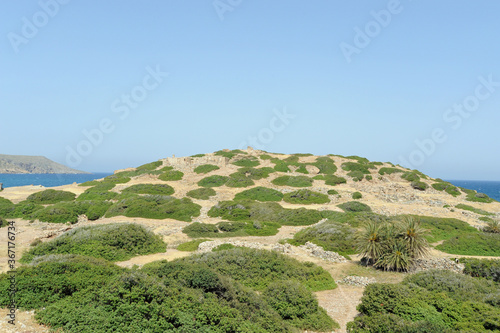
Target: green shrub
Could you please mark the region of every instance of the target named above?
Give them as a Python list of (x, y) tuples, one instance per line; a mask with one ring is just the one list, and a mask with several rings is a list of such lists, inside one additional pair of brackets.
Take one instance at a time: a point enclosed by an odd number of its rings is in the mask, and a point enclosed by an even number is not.
[(364, 174), (370, 174), (370, 170), (369, 172), (368, 167), (366, 164), (362, 164), (354, 162), (346, 162), (341, 165), (342, 169), (346, 171), (358, 171)]
[(247, 156), (249, 157), (244, 157), (234, 162), (232, 162), (232, 164), (243, 167), (254, 167), (259, 165), (260, 163), (256, 157), (252, 156)]
[(473, 277), (482, 277), (495, 282), (500, 282), (500, 259), (489, 259), (467, 258), (460, 258), (459, 261), (465, 265), (464, 273)]
[(113, 204), (106, 213), (106, 217), (120, 216), (149, 218), (150, 219), (164, 219), (168, 218), (190, 222), (192, 218), (200, 215), (200, 210), (201, 206), (192, 202), (189, 198), (185, 198), (179, 199), (168, 196), (154, 195), (147, 195), (143, 196), (135, 196), (123, 199)]
[(220, 222), (214, 225), (196, 222), (191, 224), (183, 229), (183, 232), (192, 238), (207, 237), (216, 238), (233, 237), (256, 236), (269, 236), (277, 234), (280, 226), (279, 224), (271, 222), (251, 222), (248, 221), (244, 222)]
[(259, 157), (260, 159), (265, 160), (270, 160), (273, 158), (269, 155), (265, 154), (261, 154)]
[(95, 201), (102, 201), (115, 199), (118, 195), (118, 193), (108, 191), (113, 188), (115, 185), (111, 183), (101, 183), (101, 184), (91, 187), (87, 189), (81, 194), (77, 197), (76, 201), (86, 201), (90, 200)]
[(395, 173), (403, 173), (404, 171), (400, 169), (396, 168), (388, 167), (383, 167), (379, 169), (378, 173), (381, 175), (390, 174), (388, 175)]
[(229, 187), (237, 188), (241, 188), (251, 186), (255, 184), (253, 180), (250, 178), (246, 176), (240, 175), (239, 174), (234, 176), (229, 177), (229, 178), (225, 185)]
[(363, 172), (355, 170), (356, 171), (351, 171), (346, 174), (351, 177), (355, 182), (359, 181), (363, 180), (363, 179), (365, 175)]
[(290, 171), (289, 166), (288, 168), (288, 163), (284, 161), (277, 158), (273, 158), (272, 160), (271, 158), (271, 162), (275, 164), (274, 169), (275, 171), (282, 172), (286, 172)]
[(210, 241), (210, 239), (197, 239), (195, 240), (189, 241), (181, 244), (177, 246), (177, 250), (182, 251), (193, 252), (197, 250), (199, 245), (200, 244), (207, 241)]
[(328, 185), (334, 186), (340, 184), (346, 183), (347, 182), (345, 178), (333, 175), (329, 175), (325, 176), (325, 184)]
[(468, 205), (463, 204), (459, 204), (455, 206), (456, 208), (473, 212), (477, 214), (489, 216), (494, 215), (494, 214), (481, 209), (476, 208)]
[(326, 290), (336, 288), (336, 285), (329, 273), (322, 268), (312, 263), (308, 262), (303, 263), (281, 254), (271, 251), (252, 249), (239, 247), (231, 250), (216, 252), (211, 252), (179, 259), (178, 262), (204, 264), (219, 273), (231, 276), (232, 278), (246, 286), (256, 290), (265, 290), (271, 283), (282, 280), (295, 280), (299, 282), (308, 289), (312, 291)]
[(239, 154), (247, 154), (247, 153), (237, 149), (229, 151), (225, 151), (221, 150), (214, 153), (214, 155), (218, 156), (222, 156), (227, 158), (230, 159)]
[(452, 218), (442, 218), (426, 216), (419, 216), (413, 215), (413, 217), (418, 218), (421, 222), (421, 226), (431, 232), (425, 238), (431, 243), (437, 242), (450, 239), (462, 234), (475, 233), (479, 231), (471, 226), (466, 222), (456, 219)]
[(3, 227), (7, 226), (8, 225), (8, 221), (6, 220), (2, 217), (0, 217), (0, 228)]
[(337, 167), (332, 159), (328, 157), (318, 157), (314, 163), (311, 164), (315, 166), (320, 170), (319, 173), (326, 174), (333, 174), (337, 171)]
[(274, 222), (283, 225), (308, 225), (316, 223), (323, 218), (321, 212), (314, 210), (309, 210), (304, 208), (294, 209), (286, 209), (277, 203), (273, 202), (257, 202), (249, 200), (239, 200), (237, 201), (223, 201), (212, 207), (208, 212), (208, 216), (213, 217), (220, 217), (227, 220), (234, 221), (246, 221), (250, 220), (254, 222)]
[(214, 175), (212, 176), (206, 177), (202, 179), (198, 182), (198, 185), (204, 187), (219, 187), (223, 185), (228, 181), (229, 177), (225, 176)]
[(236, 248), (237, 247), (233, 245), (228, 243), (225, 243), (213, 248), (212, 251), (212, 252), (216, 252), (221, 251), (228, 250)]
[(131, 180), (130, 176), (125, 173), (127, 172), (121, 172), (123, 173), (119, 173), (105, 177), (101, 183), (112, 184), (120, 184), (129, 182)]
[(336, 190), (330, 189), (332, 190), (328, 190), (327, 193), (330, 195), (335, 195), (339, 194)]
[(363, 203), (355, 201), (352, 201), (341, 204), (336, 206), (347, 212), (370, 212), (371, 208), (367, 205)]
[(269, 173), (273, 172), (273, 170), (269, 168), (260, 168), (242, 167), (244, 168), (239, 168), (238, 171), (230, 175), (230, 178), (248, 178), (252, 180), (258, 180), (269, 177)]
[(286, 280), (288, 281), (279, 281), (272, 283), (262, 292), (267, 301), (278, 313), (284, 320), (290, 322), (293, 326), (298, 327), (304, 330), (325, 331), (329, 331), (335, 328), (339, 328), (339, 325), (329, 317), (325, 310), (318, 305), (318, 301), (310, 291), (306, 289), (303, 285), (296, 281)]
[(317, 176), (313, 176), (312, 179), (315, 180), (326, 180), (326, 176), (324, 175), (315, 175)]
[(191, 155), (191, 157), (195, 157), (195, 158), (199, 157), (203, 157), (207, 155), (205, 154), (194, 154), (196, 155)]
[(63, 201), (73, 201), (76, 196), (73, 192), (55, 190), (51, 189), (48, 189), (43, 191), (34, 193), (27, 197), (26, 201), (41, 204), (52, 204)]
[(323, 250), (337, 252), (344, 256), (350, 255), (356, 253), (355, 236), (356, 229), (353, 228), (347, 224), (332, 220), (328, 220), (302, 230), (295, 234), (292, 240), (288, 241), (293, 245), (302, 245), (307, 242), (311, 242), (319, 246), (323, 247)]
[(283, 198), (284, 201), (289, 203), (296, 204), (321, 204), (331, 202), (327, 195), (317, 192), (312, 191), (305, 189), (301, 190), (297, 190), (293, 192), (286, 193)]
[(39, 210), (45, 208), (41, 205), (31, 202), (23, 201), (19, 203), (14, 204), (9, 200), (0, 197), (0, 216), (7, 218), (18, 218), (31, 219), (31, 215), (35, 212)]
[(145, 194), (158, 195), (170, 195), (174, 193), (174, 189), (170, 186), (166, 184), (137, 184), (126, 188), (121, 192), (124, 193)]
[(268, 201), (281, 201), (283, 197), (283, 193), (279, 191), (269, 188), (259, 186), (248, 190), (246, 190), (236, 194), (234, 200), (239, 200), (246, 199), (255, 200), (263, 202)]
[[(57, 254), (37, 258), (31, 265), (24, 265), (16, 269), (16, 284), (17, 288), (16, 297), (17, 306), (22, 309), (28, 310), (35, 309), (47, 306), (57, 301), (70, 296), (77, 291), (93, 286), (97, 288), (103, 286), (110, 277), (115, 276), (124, 270), (106, 260), (71, 254)], [(10, 284), (10, 276), (8, 273), (0, 274), (0, 306), (5, 307), (10, 303), (10, 298), (8, 284)]]
[(127, 260), (137, 255), (142, 255), (166, 251), (166, 246), (161, 237), (147, 230), (141, 225), (126, 223), (128, 224), (110, 224), (78, 227), (63, 234), (51, 241), (42, 243), (32, 248), (24, 254), (21, 260), (23, 262), (30, 262), (36, 257), (51, 254), (77, 254), (101, 258), (112, 261), (120, 261)]
[(468, 201), (475, 202), (490, 203), (494, 201), (496, 201), (483, 193), (468, 193), (466, 197), (467, 202)]
[(60, 202), (54, 205), (41, 208), (25, 216), (33, 219), (37, 219), (43, 222), (60, 223), (64, 223), (68, 222), (73, 224), (77, 222), (80, 215), (86, 215), (89, 220), (97, 220), (104, 215), (111, 205), (111, 203), (104, 201), (78, 201), (74, 202)]
[(203, 187), (205, 188), (200, 188), (192, 190), (187, 192), (186, 195), (193, 198), (201, 200), (209, 200), (211, 196), (215, 196), (216, 194), (215, 190), (211, 188)]
[(401, 175), (401, 178), (410, 182), (416, 182), (420, 181), (420, 175), (413, 171), (409, 171), (402, 174), (404, 175)]
[(305, 187), (307, 187), (312, 186), (313, 180), (310, 178), (306, 176), (282, 176), (276, 178), (271, 182), (274, 184), (280, 186)]
[(140, 166), (136, 168), (136, 171), (152, 171), (156, 169), (161, 166), (162, 166), (163, 162), (161, 161), (153, 161), (155, 162), (148, 163)]
[(159, 175), (158, 179), (165, 181), (177, 181), (182, 179), (184, 175), (184, 173), (180, 171), (174, 170), (167, 170), (163, 172), (163, 173)]
[(196, 166), (198, 167), (194, 168), (194, 172), (199, 174), (201, 173), (205, 174), (215, 170), (221, 169), (218, 166), (210, 164), (203, 164), (205, 165)]
[(471, 332), (487, 332), (500, 327), (500, 310), (483, 302), (479, 299), (484, 291), (491, 290), (472, 278), (448, 271), (432, 270), (408, 275), (402, 283), (396, 284), (370, 284), (365, 289), (362, 301), (358, 308), (362, 315), (356, 318), (354, 322), (348, 324), (349, 332), (439, 332), (454, 332), (458, 331)]
[(413, 181), (411, 184), (412, 188), (422, 191), (425, 191), (428, 187), (428, 186), (425, 182), (417, 181)]
[(365, 178), (366, 180), (370, 181), (374, 178), (370, 175), (366, 175)]
[(352, 198), (356, 200), (359, 199), (363, 198), (362, 197), (362, 194), (359, 192), (355, 192), (353, 193), (352, 194)]
[(481, 233), (472, 233), (460, 235), (450, 239), (446, 240), (441, 244), (435, 247), (445, 253), (464, 255), (487, 256), (500, 256), (500, 238), (500, 234), (496, 233)]

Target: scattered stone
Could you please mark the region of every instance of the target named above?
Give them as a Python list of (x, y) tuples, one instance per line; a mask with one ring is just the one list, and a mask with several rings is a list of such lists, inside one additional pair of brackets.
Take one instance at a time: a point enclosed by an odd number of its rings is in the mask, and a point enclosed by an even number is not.
[(434, 269), (438, 269), (449, 270), (458, 273), (463, 273), (465, 265), (449, 259), (445, 258), (428, 258), (424, 259), (416, 259), (413, 265), (408, 272), (413, 273)]
[(317, 257), (331, 262), (338, 263), (347, 262), (347, 259), (344, 257), (335, 252), (327, 251), (326, 251), (321, 247), (315, 244), (307, 241), (305, 245), (298, 246), (301, 248), (307, 251), (310, 256)]
[(369, 284), (378, 282), (374, 279), (376, 278), (371, 278), (360, 276), (347, 276), (341, 280), (337, 281), (336, 282), (340, 284), (352, 285), (353, 286), (364, 287), (368, 285)]

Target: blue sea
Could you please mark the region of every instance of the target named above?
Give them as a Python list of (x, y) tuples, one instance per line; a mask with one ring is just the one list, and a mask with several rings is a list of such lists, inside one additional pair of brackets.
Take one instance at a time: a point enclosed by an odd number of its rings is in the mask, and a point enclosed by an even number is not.
[(110, 175), (113, 173), (94, 173), (90, 174), (0, 174), (0, 183), (3, 183), (3, 188), (30, 185), (41, 185), (45, 187), (51, 187), (65, 185), (75, 183), (82, 183), (88, 181), (105, 177)]
[(456, 186), (465, 188), (475, 190), (479, 192), (487, 194), (490, 197), (500, 202), (500, 181), (481, 181), (459, 180), (446, 180)]

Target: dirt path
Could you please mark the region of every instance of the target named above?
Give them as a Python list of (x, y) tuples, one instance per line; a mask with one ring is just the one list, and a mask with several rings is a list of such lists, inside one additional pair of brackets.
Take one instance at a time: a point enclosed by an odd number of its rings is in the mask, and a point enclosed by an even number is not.
[(346, 332), (346, 327), (347, 323), (353, 320), (358, 313), (356, 306), (360, 303), (364, 288), (344, 285), (338, 285), (337, 289), (317, 292), (315, 293), (317, 297), (319, 305), (327, 311), (328, 315), (340, 324), (340, 329), (334, 331), (343, 333)]
[(16, 311), (15, 326), (7, 322), (11, 319), (7, 316), (10, 310), (6, 309), (0, 309), (0, 332), (5, 333), (46, 333), (50, 331), (48, 327), (39, 324), (35, 322), (34, 315), (34, 311)]

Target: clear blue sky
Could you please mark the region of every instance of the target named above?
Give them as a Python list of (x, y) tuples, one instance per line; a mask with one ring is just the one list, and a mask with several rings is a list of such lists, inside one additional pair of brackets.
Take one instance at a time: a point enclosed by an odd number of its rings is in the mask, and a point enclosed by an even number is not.
[[(500, 180), (500, 26), (498, 1), (297, 1), (291, 0), (149, 1), (103, 0), (2, 1), (0, 15), (0, 101), (1, 105), (0, 154), (43, 155), (55, 161), (88, 171), (106, 171), (138, 165), (172, 155), (181, 156), (239, 147), (253, 140), (259, 147), (271, 152), (358, 155), (379, 161), (390, 161), (421, 170), (432, 176), (447, 179)], [(83, 132), (91, 133), (92, 143)]]

